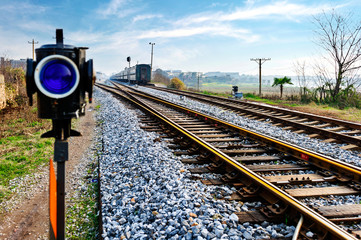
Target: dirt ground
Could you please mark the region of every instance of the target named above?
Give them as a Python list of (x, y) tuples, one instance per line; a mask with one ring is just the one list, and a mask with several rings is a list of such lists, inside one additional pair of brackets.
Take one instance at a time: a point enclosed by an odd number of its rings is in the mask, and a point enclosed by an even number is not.
[[(24, 194), (26, 195), (19, 194), (11, 198), (9, 201), (16, 201), (17, 203), (15, 208), (11, 211), (4, 214), (0, 217), (0, 239), (49, 239), (49, 233), (48, 192), (49, 171), (47, 166), (39, 170), (40, 174), (36, 183), (28, 188), (31, 189), (32, 195)], [(69, 159), (66, 163), (66, 175), (73, 171), (74, 167), (78, 164), (81, 159), (83, 154), (90, 145), (92, 141), (93, 131), (95, 127), (94, 112), (94, 103), (88, 105), (86, 115), (78, 120), (76, 129), (82, 133), (83, 137), (73, 137), (69, 139)], [(70, 187), (66, 185), (66, 192), (73, 191)]]

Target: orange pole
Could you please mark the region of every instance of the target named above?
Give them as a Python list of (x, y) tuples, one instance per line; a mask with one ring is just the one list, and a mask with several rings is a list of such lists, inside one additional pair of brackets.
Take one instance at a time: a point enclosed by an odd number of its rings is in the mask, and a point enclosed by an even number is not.
[(57, 185), (55, 173), (52, 159), (50, 159), (50, 163), (49, 186), (49, 206), (50, 226), (50, 239), (56, 239), (57, 237)]

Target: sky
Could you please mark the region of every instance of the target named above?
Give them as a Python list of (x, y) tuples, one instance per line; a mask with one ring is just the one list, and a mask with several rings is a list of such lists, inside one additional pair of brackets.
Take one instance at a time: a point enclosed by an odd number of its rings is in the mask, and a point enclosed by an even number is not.
[(338, 12), (345, 13), (352, 12), (355, 20), (360, 22), (361, 0), (276, 0), (272, 1), (254, 0), (105, 0), (0, 0), (0, 55), (11, 59), (32, 58), (32, 44), (28, 44), (34, 39), (37, 43), (35, 47), (55, 43), (55, 29), (62, 28), (64, 32), (64, 43), (80, 47), (89, 47), (87, 58), (93, 59), (96, 70), (110, 75), (124, 69), (128, 64), (126, 59), (129, 55), (132, 60), (131, 65), (151, 62), (151, 47), (150, 42), (154, 43), (153, 69), (176, 70), (199, 72), (209, 72), (220, 71), (254, 75), (258, 75), (258, 64), (250, 59), (255, 58), (272, 58), (262, 65), (262, 75), (294, 75), (294, 62), (299, 61), (310, 61), (320, 56), (321, 50), (315, 43), (315, 26), (312, 22), (313, 17), (323, 12), (328, 13), (334, 9)]

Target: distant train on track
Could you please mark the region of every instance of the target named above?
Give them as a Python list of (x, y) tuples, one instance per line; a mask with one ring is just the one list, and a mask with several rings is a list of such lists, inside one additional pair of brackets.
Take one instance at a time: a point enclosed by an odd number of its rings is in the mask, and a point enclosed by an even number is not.
[(151, 76), (151, 69), (150, 65), (146, 64), (138, 64), (134, 66), (129, 68), (126, 68), (122, 71), (112, 76), (111, 76), (110, 80), (114, 80), (123, 82), (131, 84), (145, 85), (149, 85), (150, 84)]

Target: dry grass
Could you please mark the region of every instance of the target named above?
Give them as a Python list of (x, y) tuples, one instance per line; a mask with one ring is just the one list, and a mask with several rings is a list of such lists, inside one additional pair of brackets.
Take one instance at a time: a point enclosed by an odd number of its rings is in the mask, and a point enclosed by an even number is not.
[(47, 120), (39, 119), (37, 116), (37, 112), (36, 101), (34, 106), (23, 105), (19, 107), (0, 110), (0, 138), (12, 136), (25, 135), (30, 135), (36, 132), (47, 129), (51, 129), (51, 121)]
[(51, 120), (42, 120), (37, 118), (37, 108), (24, 105), (20, 106), (21, 107), (4, 109), (0, 111), (0, 193), (0, 202), (11, 194), (9, 187), (9, 181), (14, 178), (28, 174), (36, 170), (41, 165), (48, 161), (48, 159), (52, 157), (53, 149), (53, 139), (40, 139), (40, 135), (47, 130), (51, 129)]
[(328, 105), (318, 105), (314, 103), (311, 103), (307, 105), (297, 106), (293, 107), (293, 109), (314, 114), (321, 115), (338, 119), (355, 122), (360, 123), (361, 123), (361, 110), (359, 109), (354, 108), (350, 108), (342, 110), (327, 106)]
[[(299, 89), (296, 87), (291, 87), (285, 88), (283, 100), (279, 99), (279, 89), (270, 87), (263, 87), (262, 90), (264, 98), (248, 98), (248, 100), (267, 103), (273, 105), (279, 106), (304, 112), (320, 115), (353, 122), (361, 123), (361, 109), (349, 108), (342, 110), (325, 105), (319, 105), (313, 102), (309, 104), (300, 104), (299, 99)], [(208, 84), (211, 86), (201, 86), (204, 93), (208, 91), (219, 94), (222, 93), (226, 93), (230, 94), (231, 90), (231, 85), (227, 84), (222, 85), (218, 85), (215, 88), (212, 84)], [(256, 87), (251, 88), (251, 87), (246, 88), (240, 87), (239, 91), (244, 93), (251, 93), (256, 96), (258, 91)], [(296, 99), (294, 100), (286, 100), (284, 99)]]
[(297, 101), (278, 100), (260, 99), (251, 98), (247, 100), (259, 102), (263, 102), (268, 104), (282, 107), (303, 112), (329, 117), (342, 120), (354, 122), (361, 123), (361, 109), (353, 108), (347, 108), (342, 110), (337, 108), (331, 107), (325, 104), (317, 104), (313, 102), (306, 104), (301, 104)]

